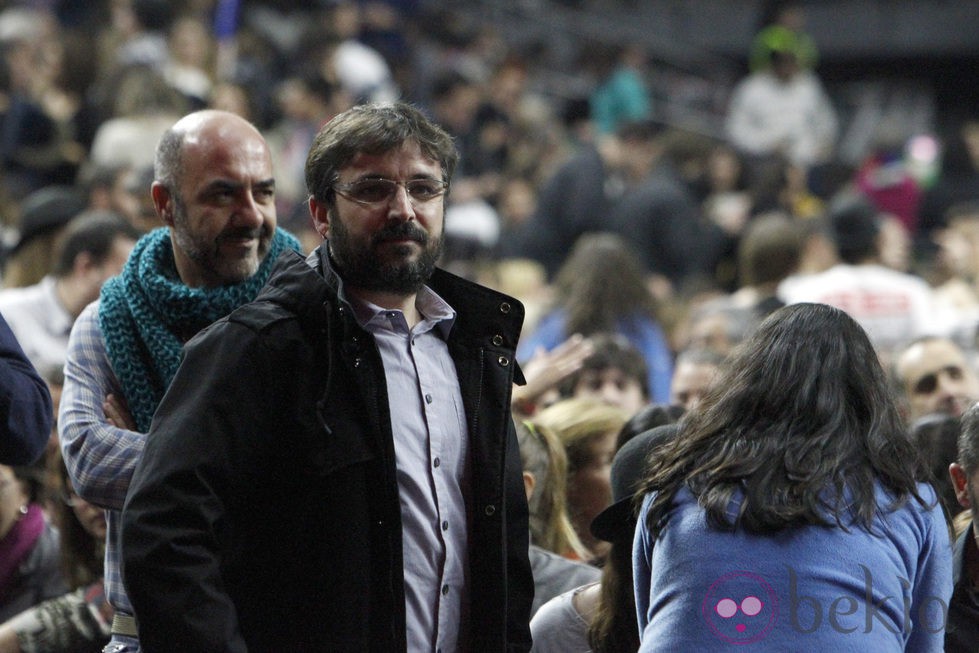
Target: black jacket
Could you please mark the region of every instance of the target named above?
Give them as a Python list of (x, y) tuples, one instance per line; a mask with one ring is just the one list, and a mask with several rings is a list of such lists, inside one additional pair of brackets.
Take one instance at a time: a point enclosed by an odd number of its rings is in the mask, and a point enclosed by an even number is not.
[(550, 279), (555, 276), (579, 237), (588, 232), (607, 231), (611, 228), (607, 222), (608, 212), (614, 201), (607, 192), (610, 172), (597, 147), (592, 144), (585, 144), (543, 184), (537, 199), (536, 208), (530, 219), (516, 229), (505, 242), (501, 243), (501, 256), (530, 258), (543, 264)]
[(701, 210), (691, 193), (671, 164), (661, 160), (643, 181), (625, 193), (608, 215), (609, 230), (619, 234), (632, 245), (647, 271), (667, 277), (676, 288), (682, 288), (685, 283), (697, 277), (710, 277), (728, 242), (728, 238), (716, 224), (703, 218)]
[(0, 465), (28, 465), (39, 458), (49, 440), (54, 419), (51, 397), (47, 386), (27, 357), (6, 321), (0, 315)]
[[(203, 331), (187, 345), (183, 363), (156, 414), (123, 513), (123, 574), (134, 606), (144, 651), (404, 651), (405, 619), (400, 511), (388, 398), (381, 359), (371, 335), (359, 327), (350, 310), (337, 300), (335, 278), (326, 262), (325, 245), (318, 250), (315, 270), (294, 252), (284, 253), (259, 297)], [(522, 379), (513, 357), (524, 308), (515, 300), (438, 270), (429, 285), (459, 313), (447, 342), (458, 373), (468, 423), (473, 471), (470, 524), (471, 650), (514, 651), (530, 649), (529, 614), (534, 586), (528, 560), (528, 518), (517, 445), (509, 410), (511, 384)]]

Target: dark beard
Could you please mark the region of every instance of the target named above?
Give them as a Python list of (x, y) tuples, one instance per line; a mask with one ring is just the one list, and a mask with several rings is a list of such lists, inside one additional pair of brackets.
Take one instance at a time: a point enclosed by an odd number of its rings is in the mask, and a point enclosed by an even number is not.
[[(443, 249), (443, 238), (432, 239), (423, 231), (409, 222), (394, 224), (373, 235), (369, 247), (364, 248), (352, 243), (348, 232), (339, 220), (334, 220), (331, 225), (330, 242), (330, 251), (344, 284), (370, 291), (409, 295), (416, 293), (430, 279)], [(400, 261), (395, 264), (384, 264), (373, 252), (383, 241), (409, 238), (422, 246), (422, 251), (416, 261)], [(407, 249), (407, 246), (398, 246), (397, 250)]]

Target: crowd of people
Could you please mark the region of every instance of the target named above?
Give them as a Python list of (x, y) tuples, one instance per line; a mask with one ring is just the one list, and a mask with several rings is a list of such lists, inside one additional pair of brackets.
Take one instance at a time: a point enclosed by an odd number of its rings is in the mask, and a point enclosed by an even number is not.
[(641, 45), (582, 44), (582, 64), (564, 96), (544, 92), (536, 59), (461, 13), (413, 2), (257, 2), (114, 0), (103, 2), (21, 2), (0, 8), (0, 418), (0, 651), (510, 650), (618, 652), (708, 649), (746, 643), (782, 649), (974, 651), (979, 641), (979, 526), (970, 515), (979, 490), (979, 115), (966, 106), (940, 142), (937, 171), (916, 168), (912, 142), (884, 125), (857, 166), (838, 157), (840, 118), (818, 75), (818, 54), (796, 2), (786, 2), (745, 49), (746, 75), (731, 91), (722, 130), (709, 136), (665, 121), (657, 109)]

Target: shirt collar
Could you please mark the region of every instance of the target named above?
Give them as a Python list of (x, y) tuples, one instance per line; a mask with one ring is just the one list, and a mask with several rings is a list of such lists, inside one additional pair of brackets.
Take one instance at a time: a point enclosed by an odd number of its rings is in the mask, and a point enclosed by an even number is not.
[(42, 290), (44, 296), (49, 303), (48, 309), (49, 323), (52, 332), (64, 335), (69, 333), (74, 322), (74, 318), (62, 304), (57, 294), (56, 284), (57, 280), (53, 275), (48, 275), (43, 278), (39, 284)]
[[(455, 310), (437, 294), (427, 286), (423, 286), (419, 291), (416, 297), (415, 305), (423, 319), (414, 328), (414, 333), (423, 333), (436, 328), (443, 339), (447, 339), (456, 317)], [(360, 326), (367, 328), (371, 326), (386, 325), (390, 324), (389, 320), (395, 319), (401, 324), (406, 324), (401, 310), (393, 309), (386, 309), (370, 302), (351, 296), (345, 295), (341, 281), (340, 292), (341, 299), (351, 307)]]
[[(447, 339), (457, 315), (455, 310), (429, 286), (424, 285), (417, 294), (415, 304), (423, 319), (415, 328), (417, 332), (423, 332), (436, 327), (443, 339)], [(332, 272), (337, 284), (337, 295), (353, 312), (359, 325), (365, 328), (374, 320), (380, 317), (387, 318), (390, 313), (402, 314), (400, 310), (385, 309), (370, 302), (364, 301), (350, 295), (346, 292), (343, 279), (337, 274), (330, 257), (324, 257)]]

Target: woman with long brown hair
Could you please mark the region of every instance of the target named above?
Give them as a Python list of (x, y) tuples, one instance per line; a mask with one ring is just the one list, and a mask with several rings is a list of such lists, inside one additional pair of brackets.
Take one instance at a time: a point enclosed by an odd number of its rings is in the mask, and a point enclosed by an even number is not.
[(643, 487), (645, 495), (634, 547), (635, 588), (642, 652), (712, 650), (731, 644), (757, 643), (767, 650), (853, 651), (940, 651), (951, 582), (951, 551), (946, 520), (934, 491), (923, 480), (922, 465), (891, 396), (883, 369), (864, 330), (844, 312), (823, 304), (796, 304), (778, 310), (727, 360), (699, 407), (682, 421), (679, 436), (657, 450)]

